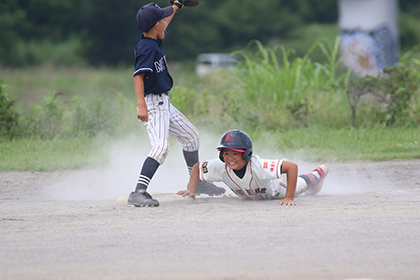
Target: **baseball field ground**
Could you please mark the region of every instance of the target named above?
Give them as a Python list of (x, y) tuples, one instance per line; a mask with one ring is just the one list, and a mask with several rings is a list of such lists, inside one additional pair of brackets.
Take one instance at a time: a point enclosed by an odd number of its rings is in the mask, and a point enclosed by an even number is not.
[[(169, 158), (150, 187), (150, 191), (162, 204), (156, 208), (128, 208), (121, 197), (127, 196), (132, 187), (131, 181), (137, 174), (130, 169), (131, 162), (115, 161), (114, 165), (103, 169), (53, 172), (0, 172), (1, 214), (0, 224), (1, 246), (0, 279), (6, 280), (27, 279), (216, 279), (338, 279), (369, 279), (376, 280), (399, 279), (420, 279), (420, 242), (419, 221), (420, 205), (419, 160), (345, 163), (328, 163), (330, 170), (321, 193), (312, 197), (297, 197), (298, 207), (280, 207), (277, 201), (241, 201), (229, 191), (222, 197), (199, 196), (196, 200), (175, 196), (176, 191), (185, 188), (186, 172), (184, 166), (175, 164), (175, 159)], [(318, 162), (298, 162), (301, 172), (311, 170)]]
[[(306, 79), (297, 89), (294, 82), (301, 72), (283, 71), (269, 63), (264, 72), (258, 63), (251, 64), (256, 74), (265, 77), (240, 75), (229, 79), (215, 77), (202, 81), (181, 81), (173, 91), (171, 100), (200, 126), (200, 133), (205, 136), (200, 148), (200, 159), (217, 158), (216, 148), (224, 131), (237, 128), (252, 133), (255, 154), (267, 159), (286, 158), (298, 164), (300, 174), (311, 171), (323, 162), (330, 168), (320, 194), (312, 197), (296, 197), (297, 207), (278, 206), (278, 201), (242, 201), (229, 191), (222, 197), (199, 196), (196, 200), (175, 196), (176, 192), (186, 188), (188, 174), (179, 145), (172, 138), (169, 156), (158, 170), (148, 190), (161, 204), (156, 208), (132, 208), (126, 206), (124, 200), (133, 189), (144, 157), (150, 148), (145, 130), (135, 117), (135, 105), (130, 69), (57, 69), (51, 68), (1, 70), (9, 95), (19, 100), (16, 106), (20, 115), (19, 130), (0, 140), (0, 280), (115, 279), (202, 279), (245, 280), (249, 279), (322, 280), (420, 280), (420, 197), (419, 96), (417, 90), (410, 104), (410, 114), (406, 115), (406, 108), (400, 111), (401, 123), (394, 127), (385, 127), (382, 111), (358, 106), (356, 127), (352, 127), (346, 93), (342, 90), (335, 90), (347, 76), (335, 77), (335, 59), (328, 68), (299, 59), (291, 64), (295, 70), (306, 69)], [(102, 137), (114, 139), (118, 144), (102, 144)], [(133, 140), (118, 140), (130, 134)], [(212, 139), (206, 139), (208, 133), (214, 134)], [(417, 86), (417, 75), (411, 81)]]

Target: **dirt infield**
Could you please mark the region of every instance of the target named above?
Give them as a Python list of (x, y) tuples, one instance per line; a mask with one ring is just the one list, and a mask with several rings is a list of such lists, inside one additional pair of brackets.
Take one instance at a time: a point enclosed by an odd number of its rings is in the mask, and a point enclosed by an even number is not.
[[(113, 182), (125, 181), (111, 173), (98, 170), (41, 173), (19, 172), (0, 172), (0, 249), (0, 279), (242, 279), (373, 279), (420, 279), (420, 161), (397, 162), (337, 163), (329, 164), (330, 170), (323, 189), (316, 197), (297, 197), (298, 207), (280, 207), (277, 201), (242, 201), (229, 192), (223, 197), (202, 196), (194, 200), (173, 195), (180, 187), (160, 188), (151, 186), (150, 191), (162, 204), (157, 208), (133, 208), (125, 206), (118, 198), (127, 195), (132, 187), (125, 184), (117, 185)], [(303, 172), (314, 165), (304, 163), (300, 168)], [(164, 178), (156, 183), (161, 185), (169, 178)], [(186, 185), (183, 177), (177, 185)]]

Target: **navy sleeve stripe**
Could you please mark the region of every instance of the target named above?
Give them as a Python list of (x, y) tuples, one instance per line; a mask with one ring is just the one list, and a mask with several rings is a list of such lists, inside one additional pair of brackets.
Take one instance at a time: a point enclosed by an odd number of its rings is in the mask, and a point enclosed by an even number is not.
[(133, 77), (142, 72), (151, 72), (149, 73), (153, 72), (152, 68), (141, 68), (139, 69), (138, 69), (134, 72)]

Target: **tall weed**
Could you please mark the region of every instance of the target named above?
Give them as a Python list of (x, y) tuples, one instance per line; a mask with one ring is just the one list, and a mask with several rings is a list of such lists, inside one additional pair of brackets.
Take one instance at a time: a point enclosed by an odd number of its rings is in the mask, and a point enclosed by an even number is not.
[(12, 99), (6, 91), (6, 84), (0, 79), (0, 136), (2, 137), (6, 136), (7, 137), (12, 137), (17, 129), (18, 123), (19, 115), (16, 111), (14, 106), (18, 99)]
[[(131, 121), (128, 114), (129, 108), (129, 103), (122, 93), (118, 93), (112, 96), (105, 96), (101, 98), (82, 98), (79, 94), (67, 100), (60, 99), (61, 93), (51, 93), (44, 98), (44, 103), (40, 105), (34, 105), (29, 108), (30, 114), (25, 116), (22, 121), (22, 127), (24, 127), (24, 136), (31, 137), (36, 135), (42, 139), (67, 138), (76, 137), (95, 137), (101, 134), (112, 136), (123, 134), (136, 122), (134, 117)], [(135, 107), (132, 115), (135, 116)]]
[(372, 125), (395, 126), (403, 127), (420, 125), (419, 103), (420, 93), (419, 89), (420, 75), (420, 66), (419, 62), (413, 55), (417, 49), (414, 48), (403, 55), (398, 64), (392, 67), (384, 69), (376, 76), (353, 77), (345, 81), (343, 88), (345, 90), (350, 108), (353, 127), (368, 127)]
[[(316, 126), (341, 129), (354, 125), (357, 117), (357, 124), (364, 128), (375, 127), (394, 117), (393, 125), (402, 126), (410, 122), (412, 126), (420, 124), (419, 91), (414, 86), (418, 84), (419, 79), (418, 68), (420, 64), (418, 60), (403, 55), (404, 68), (411, 64), (409, 80), (403, 70), (394, 80), (390, 79), (389, 94), (399, 93), (409, 94), (410, 98), (401, 103), (401, 99), (395, 99), (394, 106), (389, 106), (389, 112), (383, 111), (381, 106), (365, 105), (357, 95), (361, 93), (361, 88), (353, 87), (353, 83), (361, 85), (361, 80), (351, 78), (351, 71), (342, 71), (338, 54), (339, 43), (337, 39), (330, 42), (315, 42), (303, 57), (293, 57), (294, 50), (282, 47), (268, 48), (256, 40), (245, 50), (235, 53), (241, 57), (240, 64), (233, 70), (218, 72), (204, 78), (198, 77), (176, 64), (174, 68), (175, 85), (170, 93), (171, 102), (199, 127), (215, 127), (222, 130), (234, 127), (252, 131), (284, 131), (297, 128)], [(78, 137), (93, 137), (103, 134), (114, 136), (131, 132), (139, 126), (135, 116), (136, 105), (131, 78), (132, 69), (85, 69), (81, 68), (53, 69), (47, 67), (43, 76), (35, 68), (22, 69), (24, 79), (20, 77), (14, 80), (11, 88), (16, 89), (19, 84), (18, 94), (39, 95), (41, 90), (47, 93), (39, 104), (32, 101), (33, 97), (21, 99), (26, 107), (22, 107), (19, 116), (19, 135), (23, 137), (39, 137), (43, 139)], [(311, 53), (318, 50), (326, 56), (325, 63), (311, 61)], [(387, 88), (385, 81), (378, 80), (382, 88)], [(353, 99), (349, 95), (356, 94)]]
[[(236, 97), (236, 103), (241, 104), (242, 112), (235, 112), (238, 118), (254, 127), (277, 130), (286, 129), (298, 126), (307, 126), (316, 123), (322, 123), (329, 126), (341, 126), (345, 121), (345, 117), (342, 113), (346, 105), (342, 98), (338, 96), (339, 90), (338, 83), (347, 77), (345, 73), (338, 76), (337, 72), (338, 64), (338, 38), (330, 46), (326, 46), (321, 42), (316, 42), (305, 56), (291, 59), (294, 50), (282, 47), (274, 48), (264, 47), (260, 42), (254, 41), (247, 50), (236, 53), (243, 58), (242, 62), (235, 72), (232, 85), (233, 90), (228, 91)], [(310, 54), (316, 48), (321, 48), (328, 59), (328, 64), (322, 64), (311, 61)]]

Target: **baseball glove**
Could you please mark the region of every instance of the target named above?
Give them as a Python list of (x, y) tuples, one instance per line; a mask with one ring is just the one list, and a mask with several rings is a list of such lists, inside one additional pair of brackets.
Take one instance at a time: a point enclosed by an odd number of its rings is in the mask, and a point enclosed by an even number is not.
[(187, 6), (191, 7), (196, 6), (199, 4), (200, 4), (201, 0), (170, 0), (170, 3), (174, 5), (177, 5), (178, 7), (177, 2), (183, 6)]

